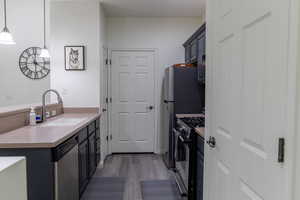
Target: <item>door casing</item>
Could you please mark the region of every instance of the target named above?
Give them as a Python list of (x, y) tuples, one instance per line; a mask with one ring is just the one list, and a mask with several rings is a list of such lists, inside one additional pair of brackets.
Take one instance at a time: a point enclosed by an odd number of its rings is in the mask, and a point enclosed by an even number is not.
[[(104, 122), (101, 119), (100, 130), (102, 136), (102, 140), (101, 144), (105, 143), (105, 148), (104, 153), (102, 150), (101, 157), (101, 162), (102, 166), (105, 159), (109, 152), (108, 143), (108, 142), (106, 139), (109, 134), (109, 119), (108, 106), (109, 106), (106, 102), (106, 98), (108, 97), (108, 74), (109, 76), (108, 69), (109, 69), (107, 64), (106, 61), (108, 58), (108, 48), (106, 47), (102, 47), (103, 53), (102, 51), (103, 56), (101, 71), (100, 86), (101, 90), (100, 97), (101, 98), (100, 103), (100, 109), (107, 109), (106, 113), (101, 110), (102, 115), (103, 114), (106, 114), (107, 116), (106, 123), (105, 125), (101, 124)], [(107, 77), (105, 84), (102, 79), (105, 76), (107, 76)], [(102, 87), (103, 82), (105, 85)], [(104, 90), (106, 91), (101, 91)], [(105, 130), (105, 134), (104, 132)]]
[[(112, 58), (112, 52), (115, 51), (128, 51), (132, 52), (145, 51), (149, 51), (154, 53), (154, 86), (155, 90), (154, 95), (155, 100), (154, 105), (155, 109), (154, 110), (155, 124), (154, 131), (155, 129), (154, 136), (154, 153), (159, 154), (160, 152), (160, 142), (159, 138), (160, 132), (160, 109), (160, 103), (161, 101), (159, 97), (159, 91), (160, 91), (158, 82), (160, 75), (160, 71), (158, 68), (159, 64), (158, 57), (158, 49), (154, 48), (112, 48), (110, 49), (109, 50), (109, 60), (113, 59)], [(109, 72), (108, 89), (108, 94), (109, 100), (112, 96), (112, 72), (111, 67), (112, 69), (111, 63), (109, 63), (109, 67), (108, 74)], [(110, 102), (108, 108), (109, 106), (109, 137), (112, 136), (111, 129), (112, 131), (112, 103)], [(111, 154), (112, 152), (112, 144), (111, 139), (109, 139), (108, 146), (108, 153)]]

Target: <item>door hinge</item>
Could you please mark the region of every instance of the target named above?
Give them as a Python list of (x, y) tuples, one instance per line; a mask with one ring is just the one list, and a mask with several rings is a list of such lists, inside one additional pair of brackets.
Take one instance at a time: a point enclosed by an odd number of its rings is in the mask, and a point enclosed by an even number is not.
[(110, 103), (112, 103), (112, 96), (110, 99)]
[(285, 138), (279, 138), (278, 143), (278, 162), (280, 163), (284, 163), (285, 161)]
[(106, 136), (106, 140), (109, 141), (109, 136)]
[(114, 139), (113, 138), (111, 134), (110, 136), (110, 140)]
[(106, 103), (108, 104), (109, 103), (109, 99), (107, 97), (106, 99)]
[(112, 65), (112, 60), (110, 59), (106, 59), (105, 62), (107, 66), (110, 65)]

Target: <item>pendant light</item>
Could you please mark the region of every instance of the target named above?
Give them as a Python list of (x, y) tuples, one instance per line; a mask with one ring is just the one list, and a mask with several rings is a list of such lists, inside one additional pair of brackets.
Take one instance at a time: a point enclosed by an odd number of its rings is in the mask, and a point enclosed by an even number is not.
[(41, 51), (40, 57), (45, 58), (50, 58), (50, 54), (49, 51), (46, 46), (46, 0), (43, 0), (43, 7), (44, 23), (44, 47)]
[(0, 34), (0, 44), (12, 45), (16, 43), (14, 42), (12, 34), (10, 33), (8, 28), (7, 27), (7, 13), (6, 4), (6, 0), (4, 0), (4, 28)]

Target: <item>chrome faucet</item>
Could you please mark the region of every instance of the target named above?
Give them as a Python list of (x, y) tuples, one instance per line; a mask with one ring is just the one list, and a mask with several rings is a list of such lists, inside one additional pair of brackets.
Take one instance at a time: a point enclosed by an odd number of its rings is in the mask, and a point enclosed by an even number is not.
[(50, 92), (54, 92), (57, 96), (58, 104), (63, 104), (62, 98), (61, 97), (57, 90), (50, 89), (48, 90), (43, 93), (42, 100), (42, 121), (46, 121), (47, 120), (46, 113), (46, 95)]

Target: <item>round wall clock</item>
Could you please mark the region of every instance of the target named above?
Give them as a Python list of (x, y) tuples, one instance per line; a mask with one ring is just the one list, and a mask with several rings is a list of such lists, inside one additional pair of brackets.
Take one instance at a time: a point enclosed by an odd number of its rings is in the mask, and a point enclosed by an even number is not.
[(49, 74), (50, 70), (50, 59), (46, 58), (41, 58), (40, 56), (41, 52), (41, 48), (37, 47), (30, 47), (22, 52), (19, 59), (19, 65), (20, 69), (25, 76), (31, 79), (41, 79), (45, 77)]

